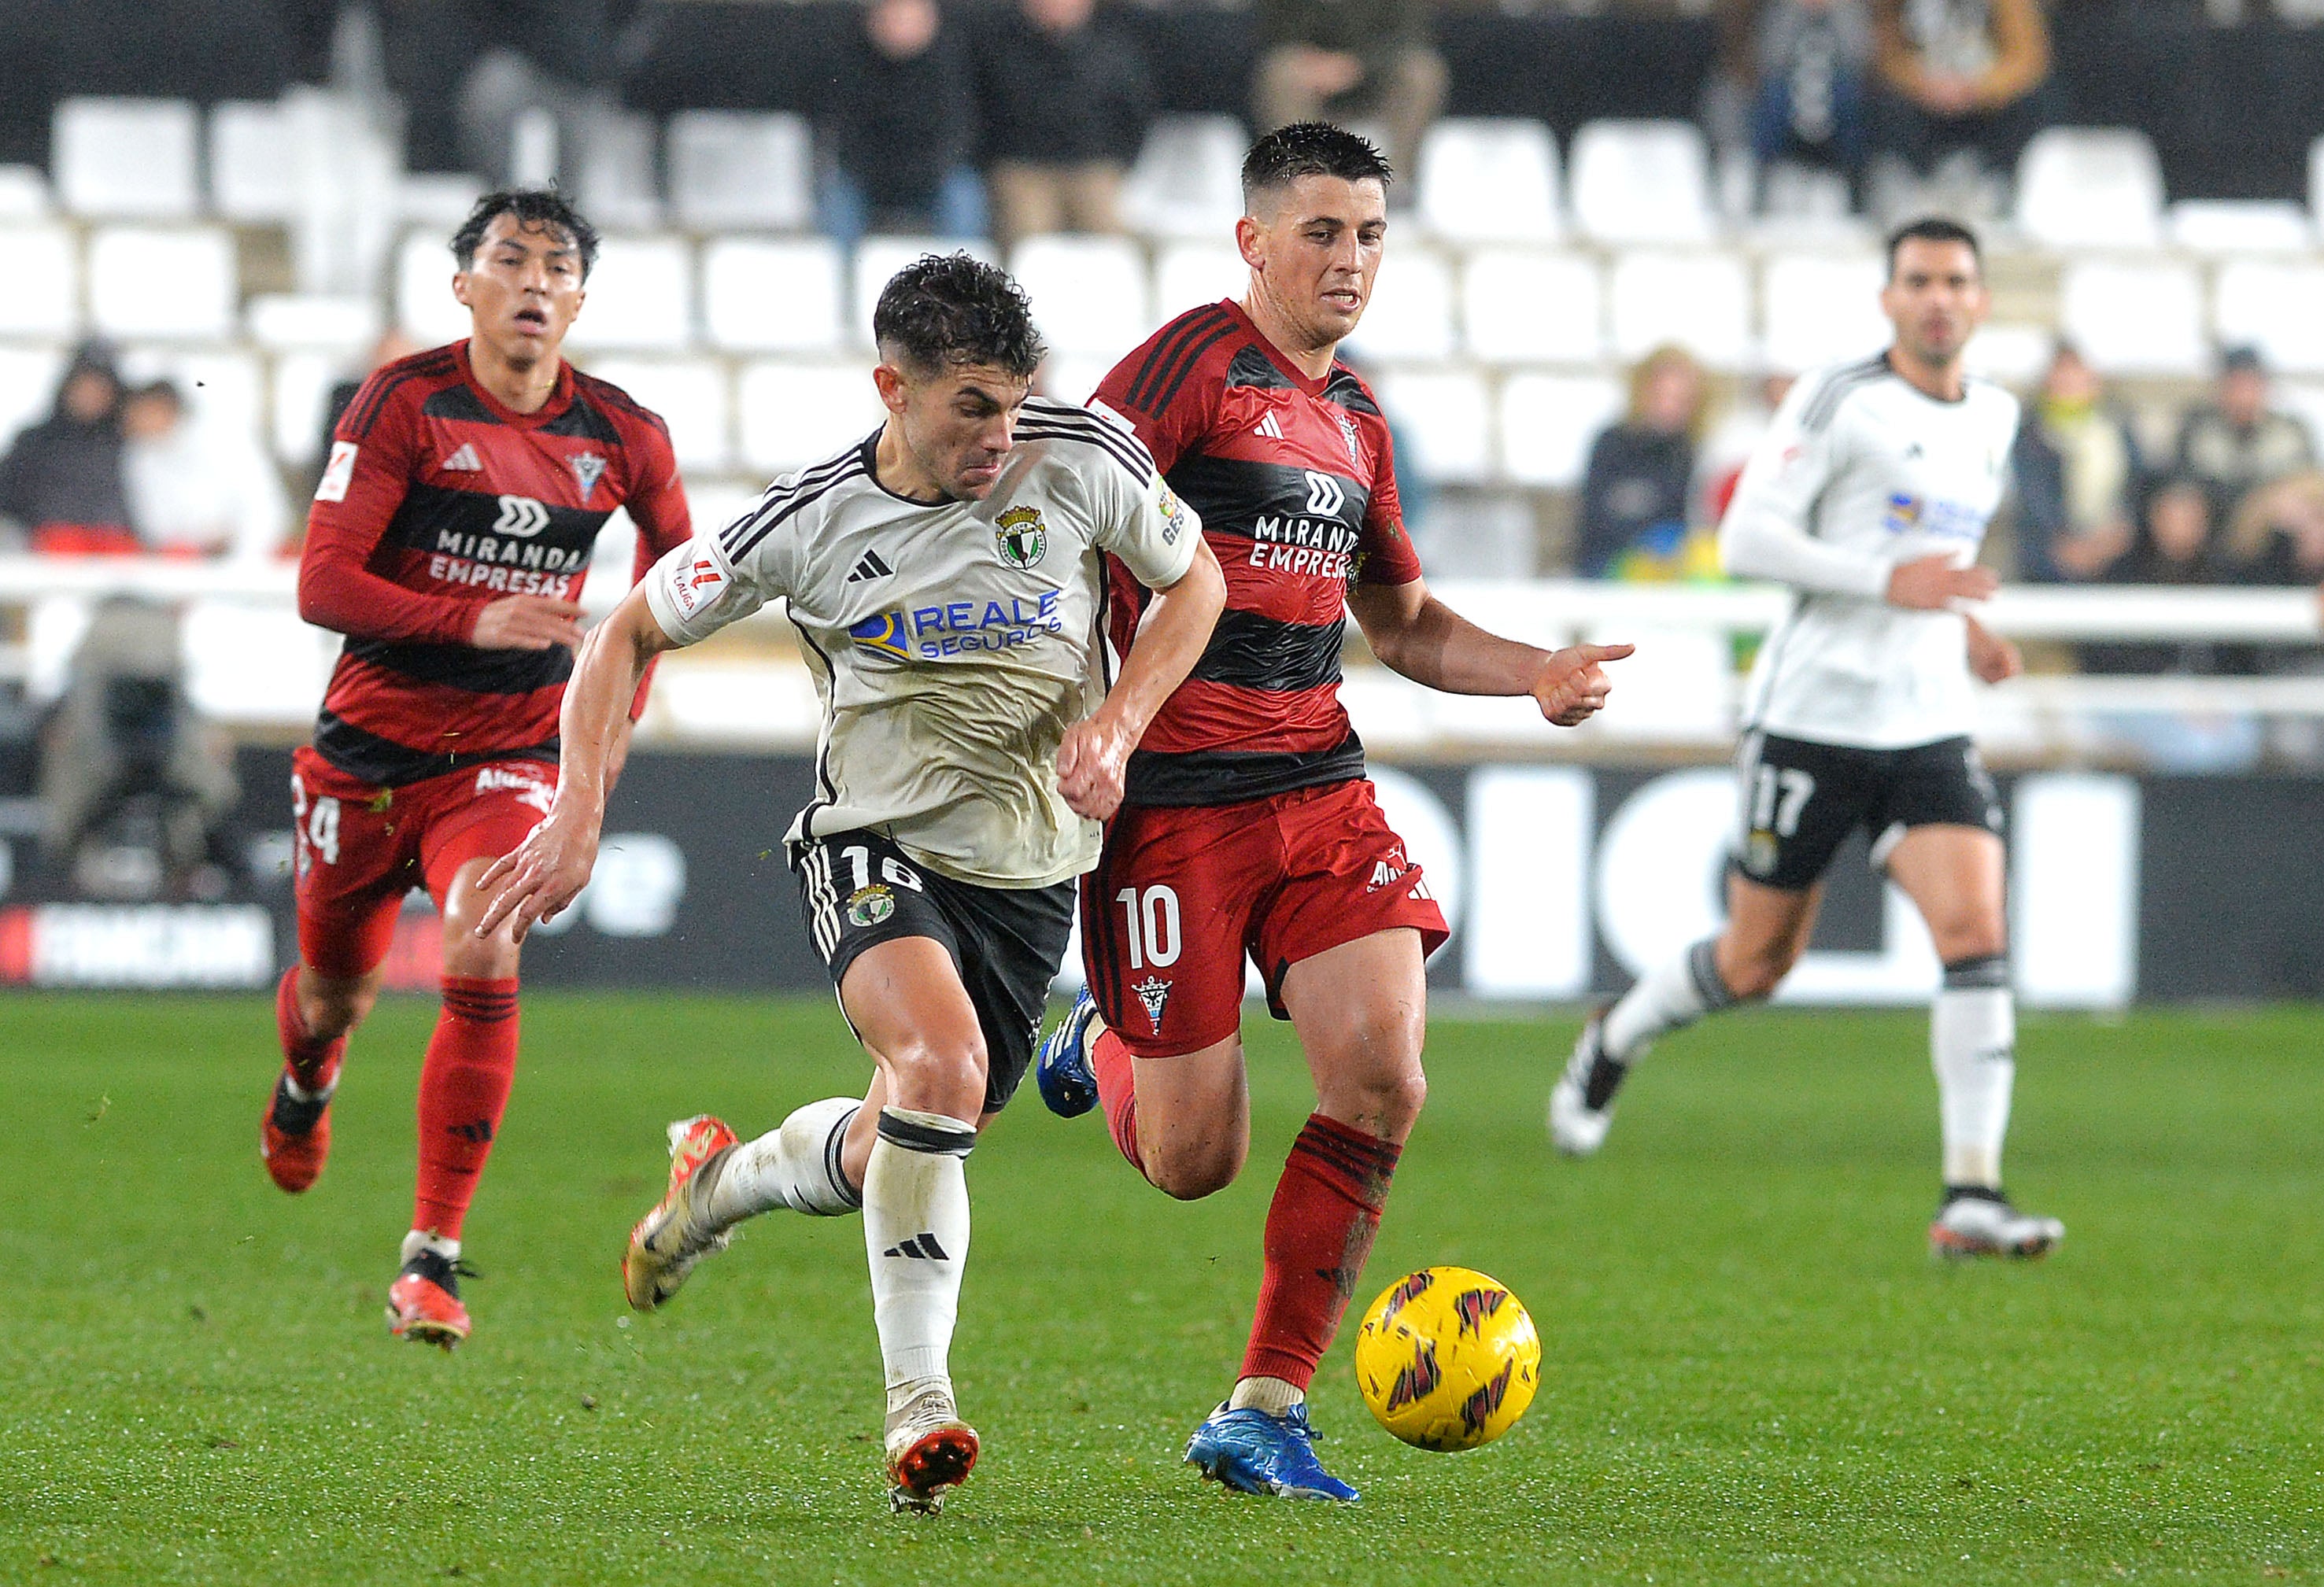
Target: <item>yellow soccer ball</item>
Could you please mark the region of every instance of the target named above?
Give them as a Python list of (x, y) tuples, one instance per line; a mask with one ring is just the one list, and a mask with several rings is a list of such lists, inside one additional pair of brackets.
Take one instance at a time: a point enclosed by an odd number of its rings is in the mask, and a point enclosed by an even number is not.
[(1420, 1448), (1442, 1452), (1474, 1449), (1500, 1436), (1523, 1416), (1537, 1389), (1541, 1351), (1536, 1328), (1525, 1307), (1506, 1287), (1484, 1274), (1459, 1267), (1433, 1267), (1403, 1277), (1379, 1296), (1365, 1316), (1353, 1350), (1359, 1388), (1377, 1420), (1395, 1437)]

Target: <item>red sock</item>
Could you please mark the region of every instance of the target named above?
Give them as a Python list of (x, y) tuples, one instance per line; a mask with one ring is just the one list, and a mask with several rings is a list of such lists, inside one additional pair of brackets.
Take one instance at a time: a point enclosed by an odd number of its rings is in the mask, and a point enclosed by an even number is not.
[(311, 1094), (334, 1086), (347, 1044), (345, 1034), (326, 1042), (311, 1036), (300, 1010), (295, 993), (300, 967), (294, 964), (278, 983), (277, 1008), (278, 1032), (282, 1049), (299, 1087)]
[(1277, 1377), (1305, 1390), (1332, 1342), (1371, 1247), (1400, 1147), (1318, 1114), (1312, 1114), (1294, 1145), (1270, 1207), (1264, 1233), (1264, 1274), (1241, 1375)]
[(479, 1176), (491, 1149), (512, 1085), (518, 1046), (518, 980), (445, 976), (442, 1008), (422, 1068), (418, 1102), (419, 1167), (412, 1227), (456, 1240)]
[(1091, 1058), (1101, 1101), (1113, 1140), (1127, 1160), (1142, 1174), (1146, 1173), (1138, 1144), (1133, 1055), (1120, 1038), (1110, 1029), (1102, 1031), (1091, 1047)]

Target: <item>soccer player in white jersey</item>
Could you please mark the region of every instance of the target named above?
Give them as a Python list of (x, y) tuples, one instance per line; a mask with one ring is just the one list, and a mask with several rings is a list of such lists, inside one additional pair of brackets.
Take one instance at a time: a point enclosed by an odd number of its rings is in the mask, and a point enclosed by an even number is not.
[[(976, 1462), (978, 1437), (957, 1412), (948, 1356), (971, 1231), (964, 1158), (1026, 1072), (1048, 987), (1067, 943), (1077, 878), (1098, 860), (1102, 822), (1120, 804), (1128, 758), (1154, 715), (1200, 655), (1223, 604), (1223, 579), (1194, 515), (1175, 498), (1136, 439), (1082, 408), (1028, 398), (1042, 350), (1023, 293), (1000, 270), (958, 255), (922, 258), (888, 283), (874, 315), (884, 428), (827, 462), (777, 480), (750, 513), (667, 556), (583, 645), (562, 717), (562, 782), (549, 817), (484, 880), (501, 889), (481, 930), (512, 917), (518, 933), (568, 904), (589, 877), (603, 817), (607, 752), (647, 663), (781, 598), (807, 652), (823, 706), (815, 794), (786, 840), (812, 939), (829, 966), (844, 1015), (877, 1066), (868, 1095), (816, 1101), (748, 1143), (707, 1115), (672, 1124), (670, 1188), (632, 1232), (622, 1267), (632, 1305), (658, 1306), (742, 1219), (782, 1206), (811, 1216), (862, 1213), (887, 1389), (886, 1454), (897, 1509), (934, 1510)], [(1126, 565), (1156, 598), (1110, 689), (1103, 675), (1102, 550)]]
[(2001, 807), (1969, 739), (1975, 715), (1969, 674), (1995, 684), (2021, 670), (2017, 650), (1964, 609), (1995, 591), (1996, 577), (1973, 564), (2002, 490), (2019, 406), (2004, 390), (1963, 374), (1962, 350), (1989, 307), (1976, 237), (1956, 223), (1927, 218), (1893, 235), (1882, 304), (1895, 330), (1886, 354), (1800, 380), (1748, 466), (1720, 532), (1728, 571), (1792, 586), (1793, 608), (1758, 653), (1738, 755), (1739, 804), (1724, 929), (1649, 973), (1584, 1029), (1550, 1100), (1550, 1132), (1560, 1149), (1582, 1157), (1603, 1143), (1617, 1090), (1655, 1038), (1730, 1005), (1770, 996), (1807, 947), (1833, 853), (1856, 826), (1868, 831), (1873, 864), (1913, 900), (1929, 927), (1944, 972), (1931, 1025), (1941, 1122), (1943, 1198), (1929, 1238), (1944, 1255), (2039, 1257), (2063, 1239), (2059, 1221), (2021, 1213), (2004, 1197), (1999, 1172), (2014, 1077), (2014, 1009), (2008, 974)]

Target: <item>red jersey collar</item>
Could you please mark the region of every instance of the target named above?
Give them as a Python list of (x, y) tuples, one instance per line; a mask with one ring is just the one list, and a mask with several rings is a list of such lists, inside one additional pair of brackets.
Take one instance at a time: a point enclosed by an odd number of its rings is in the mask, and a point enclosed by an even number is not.
[(1309, 397), (1321, 397), (1329, 384), (1332, 372), (1341, 366), (1337, 356), (1323, 378), (1310, 378), (1296, 366), (1255, 322), (1236, 299), (1229, 296), (1221, 301), (1248, 332), (1252, 343), (1288, 381)]
[(574, 393), (573, 367), (560, 356), (558, 377), (547, 402), (531, 413), (522, 413), (509, 408), (490, 392), (476, 377), (469, 358), (470, 338), (462, 338), (452, 345), (457, 355), (460, 376), (495, 418), (504, 423), (527, 428), (540, 427), (561, 416), (572, 403)]

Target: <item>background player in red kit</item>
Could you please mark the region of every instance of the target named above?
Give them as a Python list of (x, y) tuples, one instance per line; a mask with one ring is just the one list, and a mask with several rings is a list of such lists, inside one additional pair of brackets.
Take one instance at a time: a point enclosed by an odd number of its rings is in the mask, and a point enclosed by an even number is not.
[(292, 780), (300, 959), (278, 987), (277, 1017), (285, 1063), (262, 1129), (268, 1172), (284, 1191), (305, 1191), (321, 1171), (329, 1141), (329, 1104), (349, 1033), (372, 1009), (402, 896), (424, 885), (443, 915), (443, 1004), (420, 1075), (416, 1206), (388, 1306), (395, 1334), (450, 1348), (470, 1331), (456, 1284), (463, 1220), (508, 1097), (516, 1056), (519, 948), (508, 931), (474, 935), (485, 904), (475, 880), (548, 813), (558, 777), (559, 706), (580, 634), (578, 595), (598, 530), (622, 505), (640, 531), (634, 577), (690, 535), (687, 509), (664, 423), (613, 386), (571, 369), (560, 344), (582, 305), (597, 234), (553, 190), (488, 194), (453, 239), (455, 295), (472, 313), (471, 338), (382, 366), (340, 419), (313, 507), (298, 591), (302, 617), (346, 635), (310, 746), (297, 752)]
[[(1227, 579), (1228, 602), (1205, 654), (1154, 721), (1130, 762), (1127, 798), (1081, 897), (1088, 992), (1043, 1047), (1037, 1075), (1046, 1102), (1068, 1116), (1101, 1101), (1123, 1156), (1168, 1195), (1199, 1198), (1233, 1181), (1249, 1149), (1248, 1102), (1239, 1031), (1245, 954), (1260, 967), (1272, 1011), (1293, 1021), (1316, 1083), (1319, 1103), (1294, 1146), (1268, 1216), (1257, 1316), (1234, 1394), (1195, 1432), (1185, 1456), (1207, 1475), (1244, 1491), (1348, 1500), (1358, 1494), (1315, 1462), (1303, 1398), (1368, 1256), (1394, 1167), (1424, 1100), (1425, 957), (1449, 935), (1436, 903), (1378, 808), (1337, 685), (1345, 617), (1351, 611), (1379, 660), (1409, 678), (1451, 693), (1535, 697), (1547, 719), (1572, 726), (1600, 709), (1609, 685), (1600, 666), (1630, 647), (1584, 646), (1552, 653), (1485, 633), (1431, 596), (1399, 517), (1388, 428), (1367, 386), (1333, 355), (1367, 304), (1385, 239), (1387, 162), (1360, 136), (1312, 122), (1270, 133), (1248, 153), (1238, 243), (1251, 273), (1246, 298), (1197, 308), (1168, 324), (1106, 377), (1094, 401), (1128, 420), (1201, 521)], [(1117, 575), (1111, 591), (1117, 649), (1126, 650), (1141, 612), (1140, 593)]]

